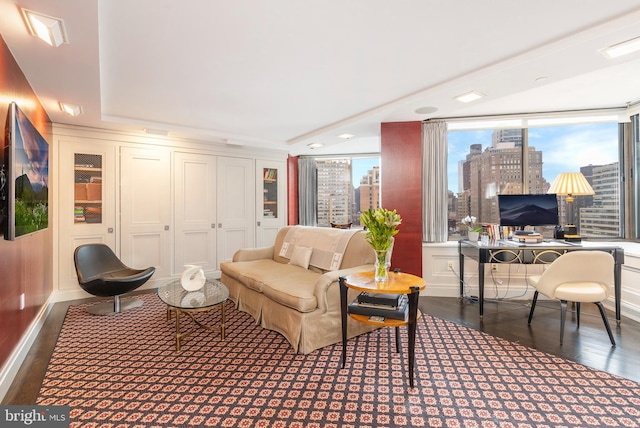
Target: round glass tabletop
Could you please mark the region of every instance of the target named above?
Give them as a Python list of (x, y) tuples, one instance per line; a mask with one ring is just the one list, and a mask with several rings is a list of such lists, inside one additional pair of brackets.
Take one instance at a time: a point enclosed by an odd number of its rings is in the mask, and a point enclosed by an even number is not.
[(199, 309), (214, 306), (224, 302), (229, 298), (229, 291), (227, 287), (218, 280), (211, 278), (206, 278), (206, 282), (202, 288), (196, 291), (187, 291), (181, 286), (180, 279), (178, 278), (170, 281), (158, 288), (157, 292), (160, 299), (169, 306), (181, 309)]

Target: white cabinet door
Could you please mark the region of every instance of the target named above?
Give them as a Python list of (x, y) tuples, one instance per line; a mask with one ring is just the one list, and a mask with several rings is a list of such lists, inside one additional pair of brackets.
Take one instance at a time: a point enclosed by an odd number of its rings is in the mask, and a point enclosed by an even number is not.
[(121, 156), (120, 181), (121, 187), (121, 258), (124, 263), (133, 268), (144, 268), (153, 265), (156, 269), (154, 277), (159, 278), (171, 276), (171, 196), (170, 185), (171, 181), (170, 154), (167, 148), (159, 147), (153, 149), (143, 148), (121, 147)]
[(255, 190), (254, 163), (252, 159), (225, 157), (217, 157), (217, 235), (218, 263), (231, 260), (235, 252), (241, 248), (255, 247)]
[(286, 225), (286, 166), (284, 162), (260, 160), (256, 160), (256, 245), (259, 247), (272, 245), (275, 241), (278, 230)]
[(90, 243), (105, 243), (116, 252), (116, 147), (106, 142), (92, 141), (91, 145), (72, 137), (65, 137), (58, 140), (59, 154), (59, 188), (57, 209), (59, 222), (58, 253), (58, 290), (80, 291), (76, 275), (73, 254), (77, 246)]
[(181, 272), (186, 264), (199, 265), (208, 273), (217, 270), (216, 242), (216, 156), (186, 153), (175, 153), (173, 162), (175, 174), (174, 185), (174, 208), (175, 222), (174, 231), (175, 237), (174, 272)]

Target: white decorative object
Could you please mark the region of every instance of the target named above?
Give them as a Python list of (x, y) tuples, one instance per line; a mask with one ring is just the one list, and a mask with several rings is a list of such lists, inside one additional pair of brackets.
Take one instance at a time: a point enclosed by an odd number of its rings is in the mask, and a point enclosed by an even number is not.
[(203, 271), (201, 267), (196, 265), (185, 265), (185, 269), (182, 274), (180, 281), (183, 288), (188, 291), (194, 291), (198, 290), (204, 286), (206, 279)]

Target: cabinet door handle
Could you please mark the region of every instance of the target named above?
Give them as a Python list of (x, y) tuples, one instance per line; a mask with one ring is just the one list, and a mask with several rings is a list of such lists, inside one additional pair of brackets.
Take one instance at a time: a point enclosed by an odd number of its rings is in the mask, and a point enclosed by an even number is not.
[(168, 231), (169, 229), (169, 225), (165, 225), (164, 228), (165, 231)]
[(108, 233), (112, 233), (114, 232), (114, 228), (110, 227), (109, 227), (107, 231)]
[(218, 223), (218, 228), (222, 228), (222, 223)]
[(259, 220), (257, 223), (257, 226), (261, 226), (261, 222)]
[(211, 228), (213, 229), (217, 228), (216, 227), (215, 223), (211, 223)]

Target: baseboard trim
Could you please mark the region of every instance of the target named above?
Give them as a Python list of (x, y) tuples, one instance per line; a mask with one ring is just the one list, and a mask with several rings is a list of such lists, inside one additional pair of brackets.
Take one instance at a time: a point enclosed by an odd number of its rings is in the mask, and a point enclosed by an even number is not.
[(43, 325), (54, 304), (53, 299), (53, 294), (51, 294), (43, 305), (38, 313), (21, 339), (12, 352), (0, 371), (0, 401), (4, 400), (7, 393), (28, 353)]

